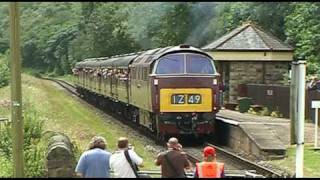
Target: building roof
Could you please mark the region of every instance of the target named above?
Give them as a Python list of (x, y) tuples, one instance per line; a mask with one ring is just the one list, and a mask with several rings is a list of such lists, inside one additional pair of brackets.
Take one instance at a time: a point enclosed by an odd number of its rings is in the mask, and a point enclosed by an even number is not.
[(226, 34), (220, 38), (209, 44), (201, 48), (204, 50), (216, 50), (223, 51), (238, 50), (236, 51), (242, 50), (247, 51), (247, 50), (251, 51), (251, 50), (255, 51), (259, 50), (266, 51), (293, 51), (293, 48), (291, 46), (287, 45), (277, 38), (269, 33), (265, 32), (259, 27), (250, 22), (245, 24), (231, 31), (230, 33)]

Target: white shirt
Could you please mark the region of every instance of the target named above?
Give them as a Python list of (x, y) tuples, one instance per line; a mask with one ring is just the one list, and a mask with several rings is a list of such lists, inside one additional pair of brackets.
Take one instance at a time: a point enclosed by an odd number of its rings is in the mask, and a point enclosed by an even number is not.
[[(110, 167), (114, 172), (114, 177), (117, 178), (136, 178), (136, 177), (124, 154), (124, 150), (118, 150), (113, 153), (110, 158)], [(133, 163), (140, 165), (143, 163), (143, 159), (137, 155), (132, 149), (128, 150), (128, 153)]]

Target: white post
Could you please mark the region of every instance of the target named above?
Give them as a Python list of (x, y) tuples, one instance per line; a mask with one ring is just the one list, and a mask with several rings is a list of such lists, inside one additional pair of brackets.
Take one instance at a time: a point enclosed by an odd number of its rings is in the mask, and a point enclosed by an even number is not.
[(297, 121), (297, 88), (297, 72), (298, 74), (297, 65), (294, 63), (291, 64), (290, 89), (290, 143), (293, 144), (291, 145), (296, 144), (296, 124), (295, 124)]
[(318, 134), (318, 108), (316, 108), (315, 111), (315, 136), (314, 143), (314, 147), (317, 148), (317, 144)]
[(294, 62), (297, 64), (299, 72), (298, 73), (298, 91), (297, 96), (298, 94), (297, 114), (297, 120), (296, 133), (297, 137), (296, 158), (296, 177), (298, 178), (302, 178), (303, 176), (303, 167), (304, 147), (304, 131), (305, 111), (305, 85), (306, 65), (306, 61), (299, 60), (298, 62)]

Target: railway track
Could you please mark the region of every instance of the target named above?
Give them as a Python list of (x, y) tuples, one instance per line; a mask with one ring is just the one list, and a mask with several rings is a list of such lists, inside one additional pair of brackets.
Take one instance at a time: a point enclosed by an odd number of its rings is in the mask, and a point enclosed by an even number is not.
[(77, 96), (79, 96), (79, 94), (76, 90), (76, 87), (70, 83), (62, 80), (50, 78), (46, 78), (42, 77), (42, 79), (53, 81), (55, 82), (71, 93)]
[(202, 161), (202, 151), (205, 146), (210, 146), (215, 148), (217, 153), (217, 161), (222, 162), (224, 162), (226, 168), (225, 173), (227, 177), (251, 177), (258, 178), (281, 178), (285, 177), (285, 176), (265, 167), (264, 167), (244, 158), (233, 153), (225, 149), (207, 142), (205, 142), (203, 146), (193, 147), (185, 147), (183, 148), (184, 150), (187, 154), (191, 162), (195, 164), (197, 162)]
[[(184, 151), (186, 152), (189, 159), (192, 163), (194, 163), (202, 161), (202, 151), (204, 146), (211, 146), (216, 149), (218, 161), (226, 163), (225, 164), (226, 169), (225, 172), (226, 177), (239, 177), (262, 178), (276, 178), (283, 177), (282, 175), (262, 166), (241, 157), (222, 148), (207, 142), (206, 141), (203, 145), (194, 147), (183, 147)], [(133, 128), (136, 129), (143, 134), (151, 138), (156, 140), (156, 136), (151, 133), (147, 133), (144, 129), (140, 127), (137, 129), (136, 125), (133, 122), (127, 121), (118, 114), (113, 112), (107, 111), (98, 107), (98, 108), (111, 115)], [(48, 78), (43, 78), (41, 79), (49, 80), (55, 82), (74, 95), (79, 96), (79, 92), (78, 94), (75, 86), (65, 81), (56, 79)], [(159, 142), (158, 140), (157, 144), (165, 145), (165, 142)], [(186, 174), (190, 177), (192, 177), (191, 171)], [(93, 102), (88, 102), (94, 105)]]
[(214, 145), (210, 143), (204, 143), (208, 146), (211, 146), (215, 148), (218, 154), (218, 156), (223, 157), (223, 160), (226, 161), (231, 162), (228, 164), (231, 164), (238, 168), (243, 168), (244, 171), (245, 169), (245, 174), (249, 176), (262, 177), (272, 178), (276, 178), (283, 177), (282, 175), (272, 170), (257, 164), (253, 162), (235, 154), (228, 151), (220, 147)]

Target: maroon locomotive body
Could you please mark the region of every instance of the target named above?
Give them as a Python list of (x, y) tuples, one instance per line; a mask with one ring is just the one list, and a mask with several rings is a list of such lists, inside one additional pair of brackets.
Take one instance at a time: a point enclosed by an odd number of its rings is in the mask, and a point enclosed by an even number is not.
[(80, 62), (76, 64), (77, 88), (79, 93), (86, 97), (93, 98), (100, 104), (120, 114), (129, 121), (133, 121), (138, 125), (143, 127), (156, 134), (161, 138), (168, 135), (183, 135), (192, 134), (198, 136), (210, 134), (214, 131), (215, 114), (219, 111), (220, 107), (219, 75), (216, 71), (214, 61), (211, 56), (199, 49), (186, 45), (169, 47), (154, 49), (134, 54), (129, 54), (107, 58), (94, 58)]

